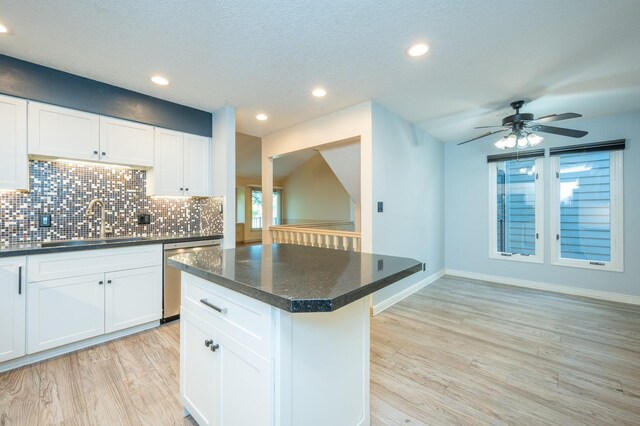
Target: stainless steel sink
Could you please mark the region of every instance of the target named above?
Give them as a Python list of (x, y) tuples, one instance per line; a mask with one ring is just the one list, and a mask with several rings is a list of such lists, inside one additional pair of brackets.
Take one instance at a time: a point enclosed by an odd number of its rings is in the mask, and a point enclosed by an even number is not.
[(40, 245), (45, 248), (50, 247), (60, 247), (79, 246), (98, 245), (115, 242), (119, 242), (123, 243), (141, 241), (147, 239), (144, 237), (115, 237), (117, 238), (97, 239), (69, 240), (56, 241), (44, 242)]

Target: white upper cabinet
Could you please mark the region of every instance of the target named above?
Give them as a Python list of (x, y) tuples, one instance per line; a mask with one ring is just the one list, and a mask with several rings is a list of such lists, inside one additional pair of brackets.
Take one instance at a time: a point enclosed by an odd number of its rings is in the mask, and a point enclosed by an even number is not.
[(182, 196), (184, 191), (183, 178), (183, 173), (184, 133), (173, 131), (165, 129), (155, 128), (155, 161), (154, 170), (148, 174), (149, 195)]
[(12, 257), (10, 258), (0, 259), (0, 362), (23, 356), (26, 349), (26, 333), (25, 329), (26, 317), (26, 291), (25, 268), (26, 261), (24, 257)]
[(27, 130), (27, 104), (24, 100), (0, 95), (0, 189), (9, 189), (28, 190), (28, 185)]
[(110, 163), (132, 165), (146, 167), (153, 167), (154, 163), (154, 130), (152, 126), (142, 124), (108, 117), (100, 116), (100, 160)]
[(100, 119), (98, 115), (60, 107), (33, 102), (29, 102), (28, 139), (28, 155), (54, 157), (59, 158), (96, 161), (100, 159)]
[(211, 143), (210, 138), (173, 131), (165, 129), (155, 128), (155, 162), (154, 169), (148, 173), (148, 181), (147, 195), (178, 196), (198, 196), (203, 197), (210, 196), (210, 180), (211, 170), (210, 147)]
[(194, 196), (210, 196), (210, 138), (188, 134), (184, 134), (184, 181), (185, 195)]

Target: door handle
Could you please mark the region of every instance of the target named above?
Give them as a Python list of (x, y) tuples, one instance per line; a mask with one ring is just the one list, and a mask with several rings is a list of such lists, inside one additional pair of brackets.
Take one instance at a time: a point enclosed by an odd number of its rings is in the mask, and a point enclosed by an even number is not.
[(22, 293), (22, 266), (19, 266), (18, 271), (18, 287), (19, 293), (17, 294), (21, 295)]
[(205, 305), (215, 310), (220, 313), (225, 314), (228, 312), (227, 308), (220, 308), (212, 304), (206, 299), (201, 299), (200, 302)]

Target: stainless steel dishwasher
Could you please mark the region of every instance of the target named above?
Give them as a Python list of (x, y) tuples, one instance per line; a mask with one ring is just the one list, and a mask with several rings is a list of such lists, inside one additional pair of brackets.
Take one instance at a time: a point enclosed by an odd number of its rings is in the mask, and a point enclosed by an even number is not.
[(193, 252), (203, 249), (221, 245), (222, 239), (213, 240), (191, 241), (189, 242), (164, 244), (164, 263), (163, 298), (163, 317), (160, 323), (164, 323), (178, 319), (180, 315), (181, 291), (181, 276), (180, 271), (167, 265), (167, 259), (172, 256), (183, 253)]

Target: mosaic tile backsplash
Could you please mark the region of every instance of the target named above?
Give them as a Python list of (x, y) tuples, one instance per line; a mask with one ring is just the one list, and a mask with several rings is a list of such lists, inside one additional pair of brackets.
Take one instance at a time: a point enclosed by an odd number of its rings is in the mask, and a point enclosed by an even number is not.
[[(29, 162), (30, 174), (30, 189), (29, 193), (15, 192), (0, 192), (0, 245), (77, 238), (98, 238), (100, 227), (100, 206), (95, 207), (95, 215), (87, 217), (87, 207), (90, 201), (96, 198), (104, 200), (106, 204), (106, 222), (114, 232), (109, 236), (145, 236), (176, 235), (195, 232), (209, 233), (222, 232), (221, 198), (146, 197), (146, 171), (114, 167), (33, 160)], [(38, 228), (39, 214), (51, 214), (52, 224), (51, 228)], [(151, 214), (151, 225), (137, 225), (137, 216), (144, 213)]]

